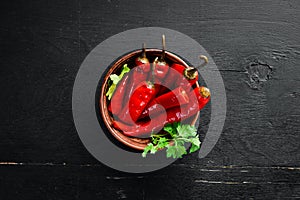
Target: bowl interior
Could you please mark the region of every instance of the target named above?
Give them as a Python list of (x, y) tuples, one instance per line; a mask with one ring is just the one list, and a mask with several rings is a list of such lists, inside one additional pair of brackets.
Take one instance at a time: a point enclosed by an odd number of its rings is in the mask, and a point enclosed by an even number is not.
[[(150, 138), (139, 138), (129, 137), (125, 135), (120, 131), (116, 129), (112, 126), (113, 118), (108, 109), (108, 105), (109, 101), (105, 95), (108, 89), (108, 83), (110, 74), (120, 74), (121, 69), (124, 64), (128, 64), (128, 68), (134, 66), (134, 59), (141, 55), (142, 50), (137, 50), (126, 54), (120, 57), (114, 62), (112, 64), (108, 69), (102, 80), (99, 84), (100, 84), (100, 93), (98, 97), (96, 95), (96, 101), (100, 102), (98, 108), (100, 112), (100, 116), (104, 124), (111, 135), (120, 142), (127, 147), (132, 148), (136, 150), (143, 150), (147, 145), (150, 141)], [(168, 64), (177, 63), (187, 67), (190, 65), (186, 61), (173, 53), (166, 51), (166, 56), (165, 58)], [(156, 57), (161, 55), (161, 49), (146, 49), (147, 57), (151, 63)], [(199, 116), (199, 112), (188, 121), (193, 125), (194, 125)]]

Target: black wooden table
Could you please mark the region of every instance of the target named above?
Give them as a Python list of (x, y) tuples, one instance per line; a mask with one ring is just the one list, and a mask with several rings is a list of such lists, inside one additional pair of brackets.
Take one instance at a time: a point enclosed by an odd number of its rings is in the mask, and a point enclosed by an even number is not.
[[(178, 199), (300, 199), (300, 28), (300, 2), (296, 0), (230, 1), (130, 1), (35, 1), (9, 2), (1, 4), (1, 60), (1, 79), (0, 168), (0, 199)], [(98, 44), (114, 34), (130, 29), (149, 26), (164, 27), (182, 32), (199, 42), (210, 54), (216, 63), (224, 80), (227, 96), (227, 117), (221, 137), (213, 150), (203, 159), (199, 159), (197, 154), (188, 155), (164, 169), (148, 174), (136, 175), (116, 171), (105, 166), (92, 157), (82, 145), (73, 123), (72, 112), (72, 89), (76, 74), (86, 55)], [(209, 118), (204, 118), (201, 122), (201, 135), (205, 134)], [(203, 111), (209, 114), (209, 107)]]

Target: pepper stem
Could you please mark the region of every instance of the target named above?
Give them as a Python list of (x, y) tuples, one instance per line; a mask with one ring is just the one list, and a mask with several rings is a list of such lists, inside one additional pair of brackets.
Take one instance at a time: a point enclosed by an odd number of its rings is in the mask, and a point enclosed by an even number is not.
[(165, 53), (166, 45), (165, 36), (163, 33), (162, 38), (162, 50), (161, 59), (160, 57), (161, 61), (164, 61), (165, 57)]
[(158, 61), (158, 57), (157, 56), (152, 64), (152, 80), (153, 84), (155, 80), (155, 67), (157, 66), (155, 66)]
[(203, 60), (205, 61), (197, 67), (199, 68), (204, 67), (208, 62), (208, 58), (206, 56), (202, 55), (200, 55), (199, 58)]
[(197, 74), (198, 73), (197, 68), (201, 68), (207, 64), (208, 62), (208, 58), (206, 56), (202, 55), (200, 55), (199, 58), (205, 61), (196, 68), (197, 67), (189, 67), (184, 70), (184, 76), (188, 79), (190, 80), (196, 78)]
[(144, 42), (142, 45), (142, 57), (141, 55), (142, 58), (146, 58), (146, 45)]
[(202, 97), (204, 98), (208, 98), (210, 95), (210, 90), (207, 88), (203, 86), (199, 88), (199, 92)]
[(196, 68), (193, 67), (189, 67), (185, 69), (184, 72), (184, 76), (189, 80), (196, 78), (198, 72)]

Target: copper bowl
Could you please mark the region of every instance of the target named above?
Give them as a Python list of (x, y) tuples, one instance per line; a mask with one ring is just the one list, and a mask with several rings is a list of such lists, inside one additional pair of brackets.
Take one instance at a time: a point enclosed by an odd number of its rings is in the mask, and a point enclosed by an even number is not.
[[(100, 111), (100, 115), (103, 121), (109, 132), (113, 137), (126, 146), (132, 148), (136, 150), (143, 150), (147, 145), (150, 141), (150, 138), (139, 138), (129, 137), (125, 135), (121, 132), (112, 126), (113, 118), (108, 109), (108, 100), (105, 95), (108, 89), (108, 82), (110, 74), (119, 74), (121, 69), (123, 65), (127, 63), (128, 67), (132, 67), (135, 59), (136, 58), (141, 55), (142, 50), (137, 50), (124, 55), (117, 59), (110, 67), (102, 80), (101, 84), (99, 102)], [(190, 66), (181, 58), (173, 53), (166, 51), (165, 60), (169, 63), (177, 63), (186, 67)], [(149, 60), (153, 61), (156, 57), (161, 55), (161, 49), (146, 49), (146, 53)], [(191, 124), (194, 125), (199, 117), (199, 112), (191, 119)], [(97, 96), (96, 99), (97, 101)]]

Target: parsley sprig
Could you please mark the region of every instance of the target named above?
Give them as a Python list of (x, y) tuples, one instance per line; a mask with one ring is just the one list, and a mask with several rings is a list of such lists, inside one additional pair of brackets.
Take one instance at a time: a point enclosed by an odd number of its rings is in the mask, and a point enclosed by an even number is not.
[(171, 124), (167, 124), (164, 128), (164, 132), (165, 131), (170, 134), (152, 134), (151, 137), (151, 143), (148, 144), (145, 148), (142, 154), (143, 157), (146, 157), (147, 153), (154, 154), (159, 150), (165, 148), (166, 148), (166, 155), (167, 157), (180, 158), (187, 153), (186, 149), (184, 145), (186, 143), (191, 143), (191, 148), (190, 146), (189, 153), (191, 153), (197, 151), (200, 147), (201, 143), (197, 134), (197, 131), (195, 127), (188, 124), (175, 123)]
[(122, 68), (122, 70), (120, 74), (120, 75), (115, 74), (111, 74), (110, 77), (110, 81), (112, 81), (112, 83), (109, 88), (106, 94), (107, 97), (108, 95), (108, 100), (111, 100), (113, 94), (115, 90), (118, 83), (120, 82), (124, 75), (130, 71), (130, 68), (126, 65), (128, 64), (124, 64)]

